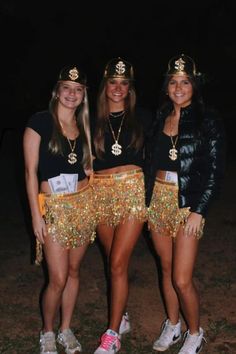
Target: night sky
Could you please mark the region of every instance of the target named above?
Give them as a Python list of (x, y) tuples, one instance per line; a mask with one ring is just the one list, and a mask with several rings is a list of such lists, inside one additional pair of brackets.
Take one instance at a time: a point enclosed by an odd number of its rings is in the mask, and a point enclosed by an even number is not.
[(221, 111), (227, 130), (231, 132), (235, 115), (235, 91), (236, 53), (235, 18), (236, 8), (235, 1), (220, 0), (178, 1), (141, 1), (141, 5), (131, 1), (66, 1), (62, 5), (57, 1), (34, 1), (0, 0), (1, 54), (2, 63), (1, 72), (4, 84), (1, 88), (2, 109), (6, 114), (1, 120), (1, 126), (6, 127), (13, 125), (22, 128), (30, 113), (47, 108), (53, 86), (59, 71), (64, 65), (77, 63), (83, 67), (88, 76), (89, 96), (92, 104), (106, 63), (113, 57), (119, 56), (131, 62), (134, 67), (138, 97), (140, 103), (155, 109), (162, 82), (162, 76), (166, 69), (168, 61), (174, 55), (184, 53), (193, 57), (197, 65), (197, 69), (205, 74), (208, 80), (205, 90), (206, 98)]

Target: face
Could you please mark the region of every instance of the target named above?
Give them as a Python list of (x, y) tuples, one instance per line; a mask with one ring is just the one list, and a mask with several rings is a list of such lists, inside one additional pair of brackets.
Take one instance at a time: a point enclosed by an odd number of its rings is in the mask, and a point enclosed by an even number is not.
[(84, 86), (78, 83), (69, 81), (62, 81), (59, 86), (58, 92), (57, 94), (59, 102), (65, 107), (72, 109), (76, 109), (81, 103), (84, 97), (85, 90)]
[(184, 107), (188, 106), (191, 102), (193, 93), (193, 89), (192, 84), (190, 80), (187, 75), (183, 74), (185, 75), (173, 75), (170, 79), (169, 83), (168, 84), (167, 90), (169, 97), (175, 105), (182, 107)]
[(110, 103), (120, 103), (124, 102), (125, 98), (128, 96), (130, 84), (129, 85), (129, 80), (120, 78), (110, 78), (107, 80), (106, 89), (106, 95)]

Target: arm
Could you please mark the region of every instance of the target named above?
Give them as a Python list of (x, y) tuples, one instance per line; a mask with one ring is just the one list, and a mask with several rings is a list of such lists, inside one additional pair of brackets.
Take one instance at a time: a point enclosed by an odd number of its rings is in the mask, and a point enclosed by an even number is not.
[(204, 183), (202, 187), (202, 193), (200, 194), (195, 206), (190, 210), (204, 216), (205, 216), (207, 212), (209, 206), (213, 199), (217, 197), (219, 193), (223, 177), (225, 168), (225, 135), (223, 123), (217, 115), (214, 119), (209, 120), (205, 130), (205, 156), (207, 167), (205, 173)]
[(41, 215), (39, 207), (38, 198), (39, 189), (37, 173), (39, 157), (39, 149), (41, 138), (39, 134), (30, 128), (26, 128), (23, 139), (23, 145), (25, 165), (25, 174), (26, 188), (30, 207), (32, 219), (32, 224), (34, 233), (40, 243), (44, 243), (44, 238), (46, 235), (46, 226), (44, 221)]

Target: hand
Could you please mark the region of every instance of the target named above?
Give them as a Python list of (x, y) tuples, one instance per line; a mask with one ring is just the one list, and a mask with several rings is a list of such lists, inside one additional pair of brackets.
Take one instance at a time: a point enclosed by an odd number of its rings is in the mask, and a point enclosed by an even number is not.
[(191, 212), (188, 217), (185, 223), (184, 228), (184, 232), (185, 236), (192, 236), (190, 235), (196, 236), (200, 230), (201, 227), (202, 217), (203, 219), (202, 215), (194, 212)]
[(35, 236), (41, 244), (44, 244), (45, 238), (47, 235), (47, 230), (46, 225), (44, 219), (40, 216), (32, 221), (34, 233)]

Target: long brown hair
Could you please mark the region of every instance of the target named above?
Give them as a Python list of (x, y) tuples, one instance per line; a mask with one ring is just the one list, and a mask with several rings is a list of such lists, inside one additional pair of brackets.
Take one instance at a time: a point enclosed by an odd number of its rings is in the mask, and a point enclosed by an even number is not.
[[(107, 121), (110, 112), (108, 107), (108, 103), (106, 95), (106, 88), (107, 82), (109, 78), (103, 78), (100, 85), (98, 93), (97, 102), (97, 118), (95, 131), (94, 138), (94, 145), (96, 153), (99, 158), (103, 158), (102, 157), (105, 151), (104, 142), (104, 134), (107, 128)], [(128, 95), (125, 100), (125, 125), (128, 130), (132, 131), (132, 136), (131, 141), (129, 147), (133, 147), (137, 151), (142, 145), (143, 141), (143, 137), (142, 132), (140, 126), (135, 118), (136, 94), (134, 86), (133, 81), (129, 80), (129, 91)]]

